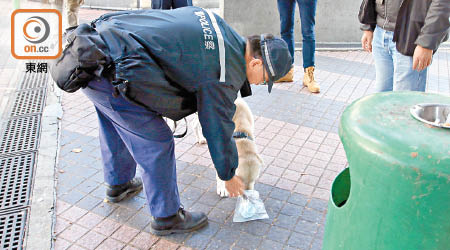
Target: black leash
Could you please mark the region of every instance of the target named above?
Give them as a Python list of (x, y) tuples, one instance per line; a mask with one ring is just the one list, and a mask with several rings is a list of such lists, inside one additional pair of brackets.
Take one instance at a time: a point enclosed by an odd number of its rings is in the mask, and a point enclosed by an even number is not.
[(186, 118), (183, 118), (186, 124), (186, 127), (184, 132), (180, 134), (175, 134), (177, 126), (177, 121), (174, 121), (174, 128), (172, 132), (173, 133), (173, 137), (176, 138), (182, 138), (187, 135), (188, 129), (188, 123)]

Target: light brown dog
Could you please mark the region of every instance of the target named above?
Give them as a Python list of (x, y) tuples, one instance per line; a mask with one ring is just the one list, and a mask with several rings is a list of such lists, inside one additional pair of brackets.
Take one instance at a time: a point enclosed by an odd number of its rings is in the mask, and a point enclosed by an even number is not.
[[(235, 136), (237, 131), (241, 138), (235, 138), (239, 160), (239, 164), (235, 174), (240, 177), (244, 184), (244, 188), (247, 190), (253, 190), (255, 182), (259, 175), (260, 168), (263, 164), (263, 161), (257, 152), (257, 147), (254, 138), (255, 138), (254, 131), (254, 120), (253, 115), (248, 105), (241, 97), (235, 100), (236, 111), (233, 117), (233, 121), (235, 124)], [(228, 196), (228, 193), (225, 187), (225, 182), (221, 180), (216, 175), (217, 183), (217, 194), (222, 197)]]

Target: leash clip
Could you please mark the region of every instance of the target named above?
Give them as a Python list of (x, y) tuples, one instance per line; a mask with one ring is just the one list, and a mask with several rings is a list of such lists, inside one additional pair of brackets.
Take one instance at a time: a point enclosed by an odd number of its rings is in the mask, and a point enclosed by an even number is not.
[(117, 81), (113, 82), (114, 88), (114, 89), (112, 94), (114, 98), (118, 98), (116, 97), (120, 96), (120, 93), (124, 93), (124, 95), (127, 91), (127, 87), (128, 81), (126, 80), (119, 80), (121, 81)]

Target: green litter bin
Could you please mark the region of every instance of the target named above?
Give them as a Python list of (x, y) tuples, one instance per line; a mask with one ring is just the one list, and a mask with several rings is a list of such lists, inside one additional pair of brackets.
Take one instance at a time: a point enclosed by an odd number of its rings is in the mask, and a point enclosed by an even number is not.
[(376, 94), (362, 98), (347, 107), (341, 118), (339, 134), (347, 155), (349, 167), (339, 174), (333, 183), (326, 222), (323, 246), (324, 250), (344, 249), (349, 250), (370, 250), (374, 249), (393, 250), (450, 250), (450, 129), (434, 127), (417, 120), (410, 113), (410, 108), (419, 103), (435, 103), (450, 104), (450, 97), (436, 94), (417, 92), (387, 92)]

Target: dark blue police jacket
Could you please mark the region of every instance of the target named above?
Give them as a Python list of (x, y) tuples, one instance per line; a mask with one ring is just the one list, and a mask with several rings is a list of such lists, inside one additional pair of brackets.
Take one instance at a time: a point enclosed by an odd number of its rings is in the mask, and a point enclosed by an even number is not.
[(107, 76), (116, 87), (116, 93), (121, 95), (131, 102), (141, 105), (164, 116), (177, 120), (197, 111), (211, 155), (219, 176), (223, 180), (228, 180), (233, 176), (238, 164), (237, 149), (232, 135), (234, 128), (233, 117), (235, 110), (234, 102), (240, 89), (242, 96), (250, 95), (251, 91), (246, 77), (244, 56), (246, 40), (236, 33), (223, 19), (209, 11), (198, 7), (186, 7), (173, 10), (162, 11), (158, 10), (124, 11), (104, 15), (91, 23), (78, 26), (75, 30), (69, 31), (66, 36), (67, 44), (62, 56), (51, 64), (51, 72), (54, 79), (61, 88), (69, 92), (75, 91), (96, 77)]

